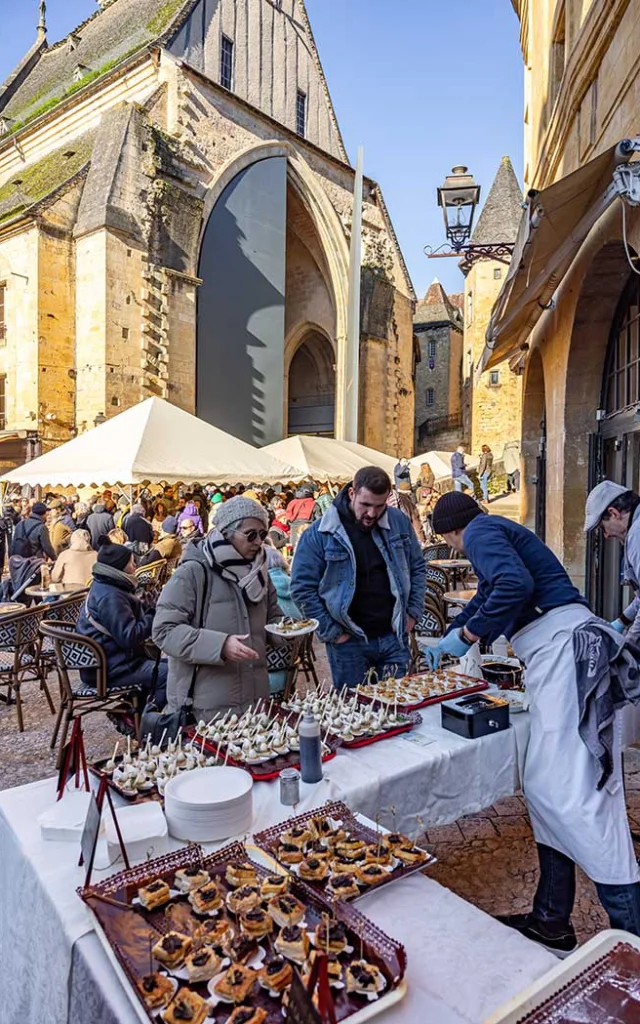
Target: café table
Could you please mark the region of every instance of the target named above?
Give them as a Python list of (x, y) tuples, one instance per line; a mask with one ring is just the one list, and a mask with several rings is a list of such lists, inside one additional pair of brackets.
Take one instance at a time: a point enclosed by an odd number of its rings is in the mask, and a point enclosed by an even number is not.
[(465, 590), (451, 591), (444, 594), (443, 598), (445, 602), (453, 605), (466, 606), (477, 594), (477, 589), (467, 589)]
[(458, 573), (472, 568), (472, 564), (468, 559), (460, 558), (455, 559), (439, 559), (431, 560), (426, 564), (440, 569), (447, 573), (447, 577), (451, 576), (451, 582), (454, 589), (457, 585), (458, 579)]
[(51, 587), (43, 587), (38, 585), (34, 585), (26, 588), (25, 595), (42, 600), (46, 599), (63, 597), (75, 593), (79, 593), (87, 589), (85, 585), (71, 584), (59, 583), (61, 584), (52, 584)]

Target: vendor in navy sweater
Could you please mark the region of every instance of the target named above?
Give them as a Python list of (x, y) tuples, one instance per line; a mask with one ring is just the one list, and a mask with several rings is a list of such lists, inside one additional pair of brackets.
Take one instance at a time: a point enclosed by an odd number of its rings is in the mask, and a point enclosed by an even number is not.
[(580, 737), (574, 643), (574, 636), (591, 617), (590, 609), (555, 556), (531, 531), (504, 518), (484, 514), (473, 499), (456, 491), (440, 498), (433, 511), (432, 526), (455, 550), (468, 556), (479, 578), (478, 592), (431, 653), (435, 665), (444, 653), (460, 658), (478, 638), (491, 642), (504, 633), (525, 666), (525, 682), (530, 711), (530, 735), (524, 760), (522, 784), (538, 849), (540, 877), (531, 912), (499, 918), (506, 924), (563, 957), (577, 946), (571, 916), (575, 894), (575, 863), (593, 880), (612, 926), (640, 935), (640, 875), (628, 824), (621, 778), (616, 778), (616, 785), (599, 788), (595, 760)]

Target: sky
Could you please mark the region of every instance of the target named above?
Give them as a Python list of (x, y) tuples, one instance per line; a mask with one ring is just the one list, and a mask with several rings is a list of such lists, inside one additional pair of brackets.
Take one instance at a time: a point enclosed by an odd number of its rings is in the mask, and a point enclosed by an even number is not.
[[(308, 12), (349, 156), (354, 163), (358, 144), (365, 148), (365, 173), (380, 183), (416, 292), (421, 297), (436, 276), (449, 292), (461, 291), (464, 283), (455, 259), (426, 259), (422, 251), (427, 244), (435, 248), (445, 241), (442, 213), (436, 204), (436, 189), (454, 164), (467, 164), (482, 188), (481, 200), (486, 197), (503, 155), (510, 155), (520, 182), (523, 174), (523, 75), (518, 21), (508, 0), (306, 0)], [(35, 39), (39, 0), (6, 0), (3, 6), (0, 46), (0, 81), (4, 80)], [(55, 42), (96, 10), (96, 0), (47, 0), (48, 39)]]

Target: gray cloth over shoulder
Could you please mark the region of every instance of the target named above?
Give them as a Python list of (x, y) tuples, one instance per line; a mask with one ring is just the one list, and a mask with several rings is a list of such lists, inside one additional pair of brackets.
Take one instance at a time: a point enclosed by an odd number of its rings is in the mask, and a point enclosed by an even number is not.
[(578, 731), (583, 742), (598, 763), (598, 790), (603, 789), (613, 770), (614, 722), (615, 712), (630, 703), (640, 703), (640, 648), (626, 640), (602, 620), (594, 616), (574, 631), (573, 643), (575, 660), (579, 719)]

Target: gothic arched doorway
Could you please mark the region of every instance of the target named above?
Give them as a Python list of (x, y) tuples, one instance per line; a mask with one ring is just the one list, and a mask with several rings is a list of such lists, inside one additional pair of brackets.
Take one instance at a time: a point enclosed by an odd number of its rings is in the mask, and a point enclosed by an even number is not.
[(292, 358), (289, 369), (288, 408), (288, 434), (309, 434), (333, 436), (335, 423), (335, 358), (331, 344), (325, 336), (318, 331), (311, 330), (305, 336)]

